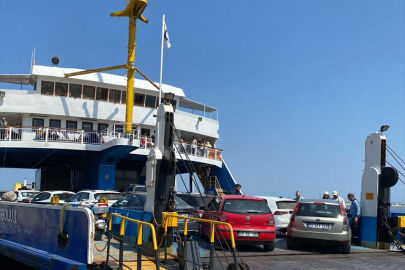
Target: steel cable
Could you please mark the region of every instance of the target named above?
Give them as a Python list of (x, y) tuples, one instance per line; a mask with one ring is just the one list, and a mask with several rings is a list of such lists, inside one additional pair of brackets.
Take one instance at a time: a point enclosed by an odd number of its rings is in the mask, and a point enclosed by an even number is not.
[[(177, 150), (186, 169), (190, 175), (193, 183), (198, 191), (198, 192), (203, 200), (205, 208), (208, 210), (207, 203), (206, 205), (205, 201), (202, 196), (202, 193), (198, 184), (194, 176), (194, 173), (196, 173), (198, 177), (199, 177), (197, 172), (190, 159), (186, 151), (183, 153), (186, 160), (182, 157), (182, 153), (179, 150), (176, 144), (173, 144), (173, 147)], [(175, 126), (173, 122), (169, 122), (172, 126), (176, 136), (180, 139), (180, 137)], [(220, 244), (225, 258), (229, 266), (229, 262), (227, 257), (225, 253), (225, 249), (222, 246), (222, 244), (220, 240), (219, 243)], [(180, 177), (188, 193), (190, 192), (187, 188), (183, 178), (180, 173)], [(240, 255), (236, 247), (235, 248), (235, 252), (237, 253), (240, 260), (243, 263), (242, 257)], [(227, 246), (228, 250), (232, 250), (226, 240), (225, 242), (226, 246)], [(214, 230), (215, 233), (217, 237), (219, 240), (219, 236), (217, 230)], [(207, 211), (211, 219), (213, 218), (211, 212)], [(226, 230), (228, 237), (230, 237), (229, 230)], [(216, 251), (214, 248), (214, 251), (218, 259), (218, 256)], [(180, 172), (177, 166), (178, 165), (176, 165), (178, 172)], [(221, 263), (220, 263), (222, 268), (223, 270), (223, 267)], [(173, 140), (174, 142), (174, 138), (170, 138)], [(218, 210), (216, 209), (214, 208), (214, 210)]]

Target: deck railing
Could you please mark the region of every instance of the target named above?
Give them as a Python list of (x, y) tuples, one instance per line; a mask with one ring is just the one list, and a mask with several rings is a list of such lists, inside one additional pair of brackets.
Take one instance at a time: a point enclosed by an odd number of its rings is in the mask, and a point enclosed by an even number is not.
[[(134, 129), (131, 133), (127, 134), (120, 132), (104, 130), (101, 132), (89, 131), (74, 129), (66, 129), (46, 127), (18, 127), (10, 126), (6, 128), (0, 128), (0, 141), (27, 141), (50, 142), (66, 143), (87, 144), (95, 144), (100, 145), (117, 138), (130, 138), (132, 141), (139, 140), (140, 144), (139, 148), (149, 150), (154, 147), (154, 139), (149, 136), (139, 136), (138, 130)], [(213, 160), (221, 160), (222, 149), (197, 145), (190, 143), (181, 143), (178, 141), (174, 141), (174, 150), (181, 155), (186, 153), (190, 156), (194, 156), (206, 158)]]

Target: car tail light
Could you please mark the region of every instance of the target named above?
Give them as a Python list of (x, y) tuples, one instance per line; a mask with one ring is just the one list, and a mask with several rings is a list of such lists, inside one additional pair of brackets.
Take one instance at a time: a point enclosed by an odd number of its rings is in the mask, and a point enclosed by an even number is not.
[(320, 202), (314, 202), (315, 205), (320, 204), (324, 204), (326, 203)]
[(97, 205), (97, 206), (102, 207), (108, 207), (108, 204), (100, 203), (98, 204)]
[(268, 218), (267, 226), (268, 225), (275, 225), (275, 220), (273, 215), (270, 215)]
[(223, 222), (226, 222), (227, 220), (227, 216), (224, 214), (220, 214), (219, 216), (219, 220)]
[(343, 218), (343, 224), (346, 225), (348, 224), (348, 220), (346, 215), (345, 217), (345, 212), (342, 205), (340, 203), (339, 206), (341, 211), (341, 215)]
[(340, 203), (339, 206), (341, 211), (341, 215), (344, 216), (345, 214), (345, 210), (344, 210), (342, 205)]
[(289, 211), (277, 211), (272, 215), (278, 215), (289, 214)]

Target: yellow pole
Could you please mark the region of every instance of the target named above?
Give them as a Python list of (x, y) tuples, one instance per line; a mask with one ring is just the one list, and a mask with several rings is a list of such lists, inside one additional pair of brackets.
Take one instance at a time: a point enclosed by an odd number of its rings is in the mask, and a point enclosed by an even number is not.
[(136, 21), (133, 16), (129, 16), (129, 30), (128, 49), (127, 72), (127, 88), (126, 111), (126, 116), (125, 133), (132, 133), (132, 126), (133, 118), (132, 120), (133, 112), (133, 107), (134, 93), (133, 89), (134, 81), (134, 74), (135, 68), (134, 64), (135, 56), (135, 43), (136, 25)]
[(134, 63), (135, 57), (135, 47), (136, 21), (137, 19), (147, 23), (148, 21), (142, 14), (147, 5), (147, 0), (128, 0), (125, 10), (120, 11), (112, 13), (111, 12), (111, 16), (125, 16), (129, 18), (129, 30), (128, 47), (127, 70), (127, 97), (126, 104), (125, 133), (131, 133), (132, 129), (132, 125), (133, 101), (134, 93), (133, 88), (135, 67)]

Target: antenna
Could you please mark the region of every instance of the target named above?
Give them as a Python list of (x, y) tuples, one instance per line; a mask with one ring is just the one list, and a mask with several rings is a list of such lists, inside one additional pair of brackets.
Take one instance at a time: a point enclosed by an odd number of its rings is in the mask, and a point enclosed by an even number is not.
[(34, 64), (35, 66), (35, 46), (32, 52), (31, 61), (31, 72), (30, 72), (32, 75), (33, 66)]

